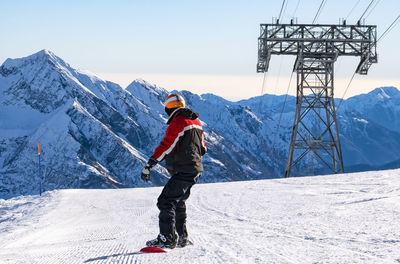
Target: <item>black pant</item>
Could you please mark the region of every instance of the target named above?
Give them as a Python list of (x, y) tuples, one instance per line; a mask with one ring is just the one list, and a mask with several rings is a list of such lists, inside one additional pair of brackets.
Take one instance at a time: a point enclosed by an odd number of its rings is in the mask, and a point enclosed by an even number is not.
[(166, 235), (172, 234), (173, 236), (177, 232), (179, 236), (183, 235), (187, 235), (186, 222), (186, 205), (185, 203), (189, 196), (191, 188), (196, 182), (200, 175), (200, 173), (178, 173), (173, 175), (163, 189), (158, 199), (157, 207), (160, 209), (159, 220), (160, 233)]

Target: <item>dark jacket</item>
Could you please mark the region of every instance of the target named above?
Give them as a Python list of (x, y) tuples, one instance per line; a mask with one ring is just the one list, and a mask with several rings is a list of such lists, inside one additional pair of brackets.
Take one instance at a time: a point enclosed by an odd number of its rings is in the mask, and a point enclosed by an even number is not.
[(165, 157), (166, 161), (166, 166), (170, 174), (173, 175), (177, 173), (198, 173), (203, 171), (202, 161), (202, 157), (207, 151), (204, 138), (204, 134), (199, 118), (198, 120), (199, 114), (187, 108), (180, 108), (175, 111), (168, 120), (167, 124), (169, 124), (164, 139), (156, 149), (152, 157), (158, 161), (162, 161)]

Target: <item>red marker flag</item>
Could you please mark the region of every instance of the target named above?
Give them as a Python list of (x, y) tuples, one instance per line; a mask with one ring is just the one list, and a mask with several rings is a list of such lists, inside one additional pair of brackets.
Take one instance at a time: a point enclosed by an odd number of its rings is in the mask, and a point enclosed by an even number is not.
[(40, 155), (40, 142), (38, 142), (38, 155)]

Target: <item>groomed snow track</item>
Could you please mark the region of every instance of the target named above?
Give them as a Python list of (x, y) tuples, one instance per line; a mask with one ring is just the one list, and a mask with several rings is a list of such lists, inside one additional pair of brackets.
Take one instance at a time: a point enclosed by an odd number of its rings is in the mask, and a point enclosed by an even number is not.
[(165, 264), (188, 263), (375, 263), (400, 263), (400, 170), (337, 175), (270, 180), (196, 185), (188, 202), (188, 225), (190, 234), (195, 245), (166, 254), (142, 254), (138, 252), (146, 240), (154, 238), (158, 230), (156, 200), (161, 188), (105, 190), (65, 190), (48, 192), (43, 196), (22, 196), (7, 200), (0, 200), (0, 263), (161, 263)]

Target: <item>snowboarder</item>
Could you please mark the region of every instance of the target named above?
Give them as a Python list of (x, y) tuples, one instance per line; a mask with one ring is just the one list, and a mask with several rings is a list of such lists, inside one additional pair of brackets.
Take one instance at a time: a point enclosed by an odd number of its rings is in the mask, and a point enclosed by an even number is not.
[(159, 219), (159, 226), (160, 232), (156, 239), (145, 242), (148, 247), (173, 248), (177, 246), (184, 247), (188, 244), (188, 234), (186, 226), (186, 207), (185, 203), (189, 196), (191, 188), (197, 181), (203, 170), (202, 157), (206, 152), (206, 148), (202, 126), (198, 118), (199, 114), (187, 108), (186, 109), (184, 98), (178, 94), (171, 94), (166, 99), (164, 103), (165, 111), (169, 117), (167, 122), (168, 127), (164, 138), (151, 157), (142, 172), (141, 177), (145, 182), (150, 181), (150, 171), (156, 164), (164, 159), (166, 160), (166, 166), (171, 176), (158, 198), (157, 206), (160, 210)]

